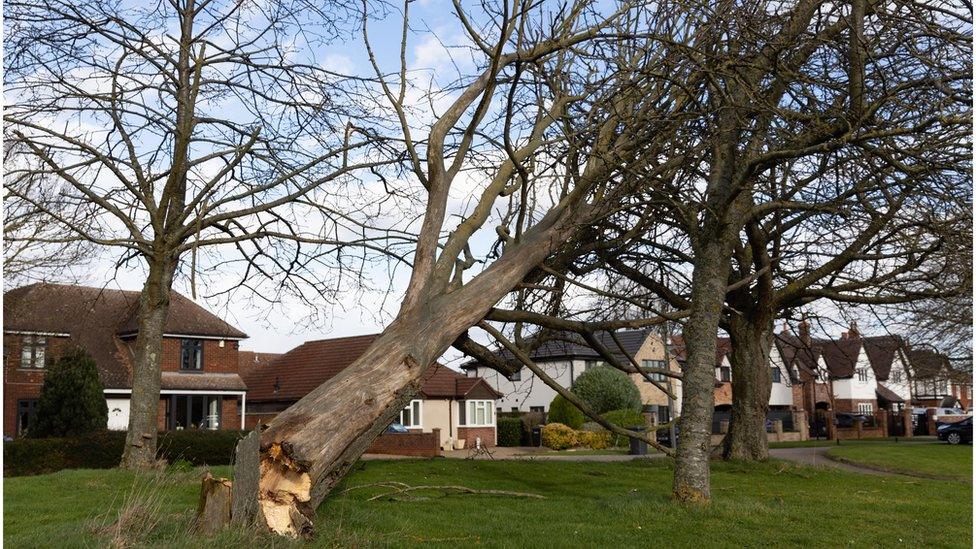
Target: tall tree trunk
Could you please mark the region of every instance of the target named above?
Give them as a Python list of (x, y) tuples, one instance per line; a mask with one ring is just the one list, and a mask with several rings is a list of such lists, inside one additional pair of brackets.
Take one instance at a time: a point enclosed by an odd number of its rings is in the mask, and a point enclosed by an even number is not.
[(127, 469), (142, 469), (151, 467), (155, 464), (158, 426), (158, 410), (161, 381), (161, 355), (164, 327), (170, 304), (170, 296), (176, 262), (170, 259), (150, 261), (149, 275), (140, 296), (138, 318), (138, 331), (135, 343), (135, 361), (133, 367), (129, 422), (125, 446), (120, 466)]
[(723, 442), (723, 458), (738, 460), (768, 460), (768, 445), (765, 424), (772, 383), (769, 361), (774, 329), (771, 321), (763, 320), (756, 324), (740, 315), (732, 315), (729, 326), (732, 350), (730, 358), (732, 373), (732, 410), (729, 430)]
[(686, 348), (686, 360), (682, 369), (682, 412), (680, 417), (673, 491), (673, 498), (679, 501), (707, 503), (710, 499), (710, 479), (709, 468), (711, 427), (714, 405), (715, 359), (718, 327), (725, 296), (730, 267), (730, 247), (720, 238), (716, 238), (702, 246), (696, 257), (692, 283), (692, 302), (691, 313), (685, 324), (683, 335)]

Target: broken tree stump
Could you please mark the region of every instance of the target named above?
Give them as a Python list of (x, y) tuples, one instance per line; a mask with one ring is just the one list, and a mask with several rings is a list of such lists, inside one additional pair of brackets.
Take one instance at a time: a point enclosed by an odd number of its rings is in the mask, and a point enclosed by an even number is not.
[(238, 442), (235, 450), (234, 469), (234, 480), (232, 490), (232, 509), (231, 520), (236, 525), (250, 525), (256, 522), (258, 509), (259, 464), (260, 434), (260, 427)]
[(232, 482), (225, 478), (215, 478), (208, 472), (202, 480), (201, 493), (197, 513), (197, 531), (207, 534), (218, 532), (230, 524), (232, 508)]

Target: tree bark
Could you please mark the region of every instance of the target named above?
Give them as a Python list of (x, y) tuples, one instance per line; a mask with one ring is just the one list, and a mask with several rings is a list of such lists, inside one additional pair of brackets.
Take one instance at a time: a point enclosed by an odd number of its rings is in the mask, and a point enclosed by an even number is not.
[(730, 357), (732, 376), (732, 410), (729, 430), (723, 442), (722, 457), (727, 460), (768, 460), (768, 443), (765, 426), (772, 383), (769, 360), (774, 328), (771, 321), (761, 321), (758, 325), (739, 315), (733, 315), (728, 323), (732, 349)]
[[(311, 536), (315, 509), (378, 435), (399, 413), (419, 389), (421, 377), (428, 365), (442, 355), (460, 334), (475, 324), (533, 268), (555, 251), (574, 229), (574, 223), (584, 206), (553, 212), (507, 249), (498, 260), (468, 283), (456, 290), (437, 286), (428, 279), (409, 307), (405, 307), (363, 355), (337, 375), (277, 416), (261, 434), (257, 522), (266, 524), (271, 531), (291, 537)], [(245, 461), (235, 466), (235, 477), (247, 475)]]
[(682, 413), (680, 418), (673, 490), (673, 499), (684, 502), (708, 503), (710, 499), (710, 480), (709, 467), (712, 417), (714, 409), (715, 358), (718, 328), (730, 269), (730, 251), (720, 238), (704, 244), (697, 256), (693, 274), (691, 314), (685, 324), (683, 335), (686, 348), (686, 360), (682, 369)]
[(176, 261), (167, 259), (151, 261), (149, 275), (140, 296), (138, 318), (138, 331), (135, 342), (135, 358), (132, 375), (132, 389), (128, 430), (120, 467), (134, 470), (155, 467), (158, 424), (158, 410), (161, 381), (161, 355), (163, 334), (170, 303), (170, 296)]

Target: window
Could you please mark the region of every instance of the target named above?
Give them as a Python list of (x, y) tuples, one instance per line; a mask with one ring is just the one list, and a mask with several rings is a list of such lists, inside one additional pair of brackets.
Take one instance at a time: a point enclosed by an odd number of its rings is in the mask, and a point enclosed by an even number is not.
[(595, 360), (586, 360), (584, 364), (584, 371), (589, 370), (592, 368), (594, 368), (600, 364), (600, 362)]
[(544, 413), (544, 407), (542, 406), (530, 406), (530, 412), (533, 412)]
[(462, 401), (462, 413), (460, 413), (459, 422), (460, 426), (494, 426), (494, 410), (493, 401), (489, 400), (469, 400), (467, 401)]
[(508, 376), (507, 377), (509, 381), (521, 381), (522, 377), (521, 378), (522, 371), (521, 367), (519, 370), (515, 372)]
[(408, 406), (400, 413), (400, 422), (404, 427), (413, 428), (417, 428), (421, 427), (421, 422), (422, 418), (421, 414), (422, 400), (412, 400)]
[(782, 383), (781, 373), (780, 369), (777, 367), (771, 367), (771, 378), (773, 383)]
[(868, 378), (867, 373), (867, 368), (858, 368), (856, 372), (858, 382), (866, 383)]
[(22, 340), (20, 368), (25, 369), (40, 369), (45, 367), (46, 345), (46, 338), (38, 336), (25, 336)]
[(18, 407), (17, 434), (21, 435), (25, 434), (36, 413), (37, 399), (30, 399), (26, 400), (18, 400)]
[(195, 339), (184, 339), (181, 343), (181, 369), (191, 371), (203, 371), (203, 341)]
[(890, 381), (894, 383), (900, 383), (902, 380), (902, 372), (899, 370), (893, 370), (890, 374)]
[(221, 418), (221, 397), (214, 395), (173, 395), (172, 400), (172, 407), (169, 411), (171, 425), (171, 429), (201, 429), (216, 430), (220, 428)]
[[(515, 413), (519, 412), (519, 408), (517, 407), (511, 407), (511, 412)], [(499, 409), (500, 411), (500, 408)]]
[[(645, 368), (651, 368), (666, 369), (665, 361), (661, 360), (643, 360), (641, 365)], [(652, 381), (663, 382), (667, 382), (667, 376), (662, 373), (649, 373), (644, 381), (649, 383)]]
[(720, 378), (719, 376), (720, 381), (725, 382), (731, 382), (731, 368), (727, 366), (723, 366), (719, 368), (720, 372)]
[(873, 414), (873, 403), (858, 403), (858, 412), (865, 414)]

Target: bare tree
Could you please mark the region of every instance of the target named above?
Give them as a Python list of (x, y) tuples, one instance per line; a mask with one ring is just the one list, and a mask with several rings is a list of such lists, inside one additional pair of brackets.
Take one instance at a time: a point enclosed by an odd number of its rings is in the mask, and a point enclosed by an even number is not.
[[(155, 459), (162, 336), (174, 278), (181, 273), (193, 282), (207, 248), (219, 248), (222, 255), (239, 253), (246, 263), (244, 275), (282, 273), (315, 281), (318, 268), (340, 261), (346, 245), (388, 252), (400, 235), (367, 231), (334, 205), (345, 185), (356, 186), (354, 171), (385, 165), (393, 155), (380, 152), (381, 142), (369, 130), (368, 106), (357, 102), (357, 81), (326, 71), (301, 45), (319, 45), (335, 34), (342, 6), (295, 2), (250, 3), (219, 0), (178, 0), (142, 5), (95, 0), (76, 1), (48, 0), (6, 3), (6, 89), (11, 102), (3, 115), (16, 155), (4, 183), (9, 199), (43, 215), (74, 239), (118, 250), (121, 263), (137, 258), (148, 270), (139, 305), (129, 429), (121, 465), (131, 468), (148, 467)], [(325, 250), (321, 247), (336, 243), (343, 247)]]
[[(242, 454), (235, 471), (235, 520), (249, 520), (247, 505), (238, 498), (258, 497), (257, 515), (274, 531), (291, 537), (310, 534), (315, 509), (365, 449), (414, 395), (425, 368), (568, 241), (635, 192), (636, 182), (618, 179), (624, 169), (645, 169), (649, 174), (669, 164), (646, 150), (658, 150), (677, 117), (693, 104), (690, 97), (659, 75), (688, 69), (681, 62), (646, 48), (632, 56), (651, 70), (644, 72), (627, 70), (596, 52), (617, 37), (613, 32), (631, 9), (627, 4), (611, 14), (599, 14), (588, 1), (576, 2), (559, 11), (515, 1), (472, 18), (456, 3), (455, 9), (481, 59), (479, 73), (457, 85), (451, 104), (422, 129), (404, 105), (407, 71), (401, 54), (401, 68), (388, 78), (371, 50), (367, 27), (363, 34), (384, 93), (398, 118), (413, 174), (426, 190), (426, 208), (413, 257), (411, 277), (397, 316), (363, 355), (341, 373), (277, 416), (260, 435), (260, 442), (244, 441), (238, 451), (255, 444), (259, 455)], [(486, 159), (495, 159), (469, 208), (450, 229), (446, 228), (449, 195), (465, 168)], [(484, 256), (481, 271), (467, 276), (480, 259), (472, 250), (498, 202), (508, 200), (508, 208), (494, 219), (498, 244)], [(644, 34), (668, 33), (681, 14), (653, 20)], [(405, 3), (403, 39), (407, 37), (409, 3)], [(487, 18), (481, 28), (472, 21)]]

